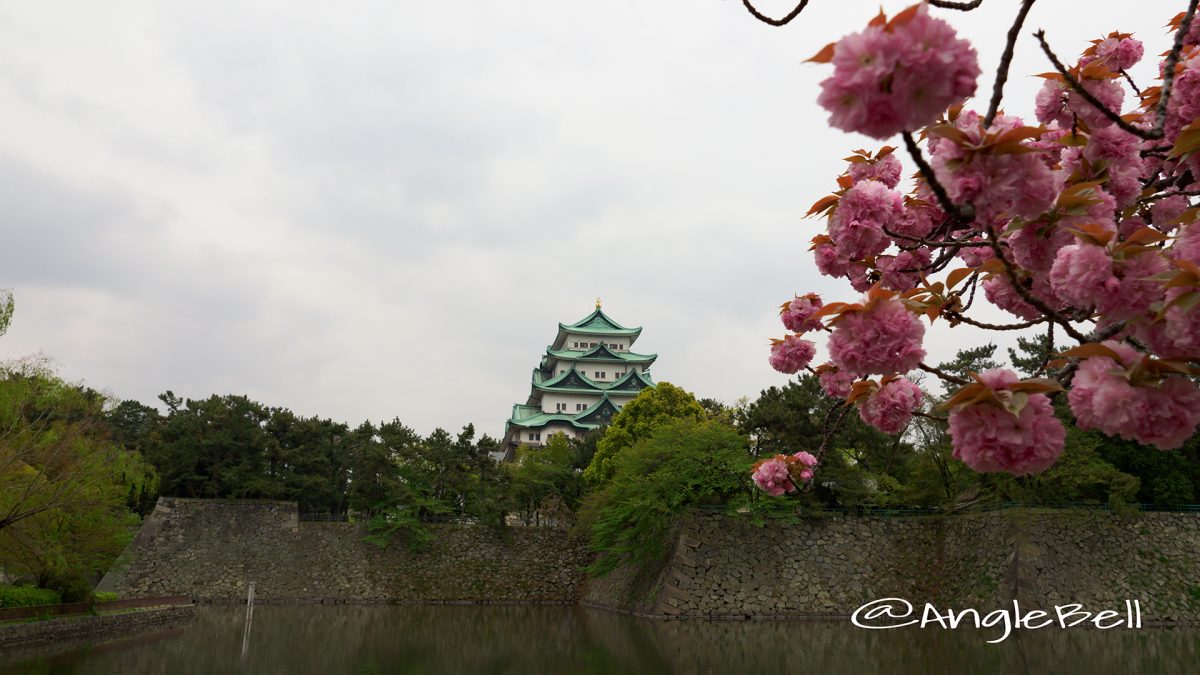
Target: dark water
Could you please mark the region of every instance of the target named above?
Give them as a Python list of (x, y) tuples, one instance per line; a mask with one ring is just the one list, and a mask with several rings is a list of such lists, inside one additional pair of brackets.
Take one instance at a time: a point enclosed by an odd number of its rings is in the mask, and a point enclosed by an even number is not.
[(246, 655), (242, 656), (244, 611), (233, 607), (200, 607), (191, 623), (182, 628), (154, 632), (103, 643), (53, 647), (38, 653), (0, 654), (0, 672), (45, 673), (413, 673), (812, 673), (819, 674), (1062, 673), (1140, 673), (1194, 675), (1200, 672), (1200, 629), (1044, 630), (1015, 633), (1001, 644), (987, 644), (996, 631), (917, 629), (866, 631), (845, 622), (805, 622), (653, 621), (574, 607), (382, 606), (261, 606), (256, 607)]

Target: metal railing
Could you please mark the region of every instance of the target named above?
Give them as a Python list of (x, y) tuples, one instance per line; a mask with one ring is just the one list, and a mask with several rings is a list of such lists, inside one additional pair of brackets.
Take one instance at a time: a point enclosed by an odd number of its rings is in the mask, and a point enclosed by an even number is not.
[[(1133, 503), (1115, 506), (1107, 503), (1075, 502), (1053, 503), (1029, 503), (1013, 501), (1005, 502), (975, 503), (952, 507), (890, 507), (868, 506), (838, 507), (824, 506), (804, 510), (810, 513), (836, 513), (853, 515), (891, 517), (951, 515), (955, 514), (987, 512), (1014, 509), (1051, 509), (1117, 512), (1134, 511), (1138, 512), (1193, 513), (1200, 514), (1200, 504), (1178, 504), (1170, 505)], [(701, 505), (697, 509), (707, 512), (735, 512), (736, 506), (727, 504)]]
[(0, 608), (0, 622), (37, 618), (47, 618), (91, 614), (96, 612), (168, 606), (179, 606), (193, 604), (189, 596), (163, 596), (157, 597), (124, 599), (104, 602), (92, 602)]

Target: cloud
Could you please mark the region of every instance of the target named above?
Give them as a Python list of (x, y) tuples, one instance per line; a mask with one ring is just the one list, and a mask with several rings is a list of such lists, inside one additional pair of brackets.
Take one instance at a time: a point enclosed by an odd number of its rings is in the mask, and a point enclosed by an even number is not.
[[(150, 403), (165, 388), (187, 397), (243, 392), (267, 403), (352, 422), (396, 417), (423, 432), (470, 423), (498, 435), (512, 403), (528, 395), (529, 374), (559, 323), (588, 313), (597, 294), (617, 321), (645, 326), (638, 348), (660, 353), (654, 376), (728, 402), (784, 381), (766, 365), (767, 338), (782, 333), (774, 309), (792, 293), (816, 290), (831, 299), (853, 299), (853, 292), (815, 274), (806, 248), (822, 223), (800, 218), (814, 200), (829, 192), (847, 149), (875, 143), (829, 131), (814, 95), (825, 68), (801, 63), (832, 37), (864, 26), (874, 7), (814, 2), (801, 22), (776, 30), (753, 21), (736, 2), (622, 2), (586, 7), (542, 0), (522, 3), (362, 3), (352, 8), (265, 0), (260, 2), (107, 3), (74, 7), (69, 18), (51, 5), (27, 4), (7, 8), (0, 24), (0, 103), (7, 115), (0, 136), (0, 195), (5, 205), (0, 268), (17, 293), (18, 315), (0, 346), (8, 354), (42, 350), (58, 360), (66, 376)], [(1036, 5), (1027, 26), (1045, 25), (1063, 55), (1109, 29), (1108, 16), (1147, 39), (1147, 54), (1161, 50), (1163, 16), (1129, 16), (1114, 2), (1089, 5), (1087, 17), (1064, 20), (1073, 8)], [(1013, 7), (986, 5), (977, 12), (948, 18), (976, 43), (983, 63), (995, 63)], [(1013, 65), (1007, 107), (1028, 112), (1044, 64), (1026, 35)], [(930, 332), (930, 350), (945, 355), (986, 335), (938, 326)], [(763, 1), (763, 11), (782, 15), (790, 6)]]

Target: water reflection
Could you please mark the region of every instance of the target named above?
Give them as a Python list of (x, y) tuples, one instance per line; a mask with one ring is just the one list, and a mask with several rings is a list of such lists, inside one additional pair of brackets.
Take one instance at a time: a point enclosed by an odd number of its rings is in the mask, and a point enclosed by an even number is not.
[(385, 606), (257, 606), (246, 657), (241, 656), (245, 609), (234, 607), (201, 607), (185, 630), (164, 632), (152, 639), (61, 648), (36, 656), (0, 656), (0, 671), (39, 673), (762, 673), (806, 672), (827, 673), (1129, 673), (1194, 674), (1200, 661), (1200, 629), (1087, 630), (1050, 630), (1016, 633), (1001, 645), (985, 644), (995, 632), (925, 630), (865, 631), (843, 622), (656, 622), (580, 608), (557, 607)]

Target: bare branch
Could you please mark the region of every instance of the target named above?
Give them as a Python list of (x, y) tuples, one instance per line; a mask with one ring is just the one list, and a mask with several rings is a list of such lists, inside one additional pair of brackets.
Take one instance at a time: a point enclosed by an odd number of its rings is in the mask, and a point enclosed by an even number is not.
[(787, 24), (797, 17), (805, 8), (810, 0), (803, 0), (790, 12), (781, 19), (774, 19), (761, 13), (753, 6), (749, 0), (743, 0), (743, 4), (746, 8), (756, 19), (773, 26), (779, 27)]
[(1015, 44), (1022, 26), (1035, 0), (1023, 0), (1021, 7), (1008, 33), (1006, 45), (997, 70), (992, 96), (983, 126), (985, 130), (990, 127), (996, 116), (1002, 99), (1004, 87), (1008, 77), (1009, 68), (1013, 57)]
[(1121, 75), (1123, 75), (1130, 86), (1134, 92), (1140, 99), (1142, 96), (1142, 92), (1129, 74), (1125, 69), (1120, 69), (1119, 71)]
[(956, 1), (954, 0), (927, 0), (930, 5), (945, 9), (949, 9), (966, 12), (977, 8), (982, 4), (983, 0)]
[(928, 372), (935, 375), (944, 381), (960, 385), (964, 385), (971, 384), (969, 380), (945, 372), (935, 367), (930, 366), (924, 363), (920, 363), (919, 368), (924, 371)]
[(817, 459), (821, 460), (828, 449), (834, 435), (840, 426), (846, 415), (853, 406), (844, 402), (838, 402), (834, 407), (830, 408), (825, 417), (823, 427), (822, 441), (815, 454)]
[(1041, 318), (1019, 323), (1009, 324), (994, 324), (975, 320), (958, 313), (952, 318), (957, 321), (981, 328), (1000, 331), (1011, 330), (1019, 330), (1031, 327), (1048, 320), (1044, 318)]

